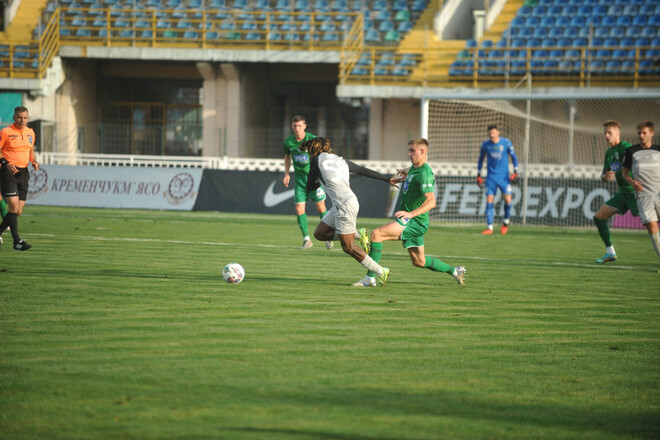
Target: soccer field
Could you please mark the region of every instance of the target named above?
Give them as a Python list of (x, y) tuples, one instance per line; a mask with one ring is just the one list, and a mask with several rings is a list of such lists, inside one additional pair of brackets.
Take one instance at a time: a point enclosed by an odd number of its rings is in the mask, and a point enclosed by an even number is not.
[[(660, 262), (645, 231), (612, 231), (619, 261), (602, 266), (592, 263), (605, 250), (595, 229), (524, 228), (513, 225), (508, 235), (481, 236), (483, 225), (449, 226), (434, 223), (426, 236), (426, 252), (450, 264), (467, 266), (466, 287), (461, 289), (449, 275), (413, 268), (400, 242), (386, 242), (381, 262), (393, 271), (386, 287), (362, 289), (349, 286), (365, 274), (361, 266), (337, 247), (329, 252), (319, 241), (308, 252), (299, 249), (302, 240), (294, 217), (215, 213), (77, 209), (28, 206), (19, 220), (22, 237), (35, 246), (28, 253), (11, 251), (9, 232), (0, 253), (0, 438), (267, 439), (506, 439), (537, 438), (622, 439), (660, 439)], [(226, 262), (240, 262), (247, 272), (243, 284), (225, 284), (220, 273)], [(384, 219), (359, 219), (359, 226), (377, 227)], [(312, 230), (318, 217), (309, 215)]]

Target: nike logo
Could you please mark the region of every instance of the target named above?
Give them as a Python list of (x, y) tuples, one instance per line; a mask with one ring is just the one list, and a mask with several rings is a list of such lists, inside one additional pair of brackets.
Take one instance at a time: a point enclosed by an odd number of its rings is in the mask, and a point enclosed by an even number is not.
[(273, 191), (276, 181), (273, 181), (267, 189), (263, 200), (265, 206), (269, 208), (277, 205), (294, 196), (294, 189), (284, 191), (276, 194)]

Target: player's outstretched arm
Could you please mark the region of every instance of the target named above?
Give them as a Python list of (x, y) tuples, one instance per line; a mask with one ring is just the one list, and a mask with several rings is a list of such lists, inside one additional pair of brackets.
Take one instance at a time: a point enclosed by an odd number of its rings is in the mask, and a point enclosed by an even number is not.
[(375, 179), (385, 181), (389, 183), (392, 179), (390, 176), (386, 176), (376, 171), (355, 163), (349, 160), (345, 159), (345, 161), (347, 164), (350, 172), (354, 174), (364, 175), (364, 176)]

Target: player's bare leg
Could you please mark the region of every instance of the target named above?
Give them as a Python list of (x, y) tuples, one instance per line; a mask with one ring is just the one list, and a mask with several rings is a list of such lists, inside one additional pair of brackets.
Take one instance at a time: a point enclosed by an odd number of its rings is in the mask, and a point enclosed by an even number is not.
[(650, 222), (644, 225), (647, 229), (652, 241), (655, 251), (660, 258), (660, 234), (658, 224), (655, 220)]
[(596, 225), (600, 236), (606, 247), (606, 252), (604, 256), (594, 261), (599, 264), (602, 264), (606, 262), (616, 261), (617, 257), (616, 253), (611, 241), (610, 231), (607, 222), (612, 216), (618, 212), (615, 208), (604, 203), (594, 216), (594, 222)]
[[(371, 243), (371, 249), (368, 257), (378, 264), (382, 255), (382, 242), (385, 241), (398, 240), (400, 237), (404, 227), (394, 221), (373, 230), (370, 237)], [(376, 285), (377, 281), (374, 275), (376, 275), (375, 271), (369, 270), (366, 276), (359, 281), (353, 284), (353, 286), (362, 287), (366, 287)]]

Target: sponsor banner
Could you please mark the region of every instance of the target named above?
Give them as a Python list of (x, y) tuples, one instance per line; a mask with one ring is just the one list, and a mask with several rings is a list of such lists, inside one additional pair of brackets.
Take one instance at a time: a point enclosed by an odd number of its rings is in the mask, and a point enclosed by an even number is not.
[[(194, 209), (204, 211), (244, 212), (278, 214), (294, 214), (294, 177), (292, 173), (289, 189), (282, 184), (283, 173), (278, 172), (205, 170), (203, 176), (198, 198)], [(389, 209), (389, 204), (393, 202), (394, 198), (389, 189), (390, 185), (385, 182), (368, 178), (363, 176), (351, 175), (350, 181), (351, 187), (358, 198), (360, 205), (359, 215), (365, 217), (385, 217)], [(312, 202), (308, 202), (306, 212), (311, 216), (317, 212)], [(326, 198), (326, 207), (330, 208), (331, 204), (330, 200)]]
[(192, 210), (197, 196), (203, 170), (192, 169), (76, 166), (44, 165), (37, 171), (31, 169), (28, 199), (30, 204), (39, 205), (110, 208), (181, 210)]
[[(511, 217), (513, 222), (519, 222), (522, 218), (523, 203), (527, 203), (527, 224), (536, 224), (560, 226), (593, 226), (593, 216), (598, 210), (617, 190), (616, 184), (604, 184), (598, 179), (572, 179), (528, 178), (528, 193), (525, 201), (522, 200), (522, 182), (512, 186), (512, 204)], [(437, 207), (431, 211), (431, 218), (455, 221), (484, 221), (486, 202), (485, 189), (480, 189), (471, 177), (436, 176), (436, 185)], [(495, 198), (496, 217), (494, 222), (499, 223), (503, 214), (503, 205), (499, 190)]]

